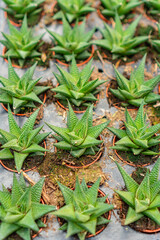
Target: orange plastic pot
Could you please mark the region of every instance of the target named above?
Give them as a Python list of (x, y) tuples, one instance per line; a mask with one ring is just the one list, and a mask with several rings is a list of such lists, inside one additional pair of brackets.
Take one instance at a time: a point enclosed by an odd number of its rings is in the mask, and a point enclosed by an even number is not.
[[(60, 107), (67, 111), (68, 110), (70, 109), (67, 108), (62, 104), (57, 100), (59, 99), (56, 99), (57, 102)], [(87, 110), (78, 111), (74, 110), (74, 112), (79, 114), (82, 113), (83, 113)], [(95, 107), (99, 100), (99, 95), (98, 93), (97, 98), (98, 100), (94, 103), (94, 107)], [(59, 86), (59, 82), (56, 86), (57, 88)]]
[[(116, 149), (114, 149), (114, 151), (116, 155), (120, 160), (126, 164), (127, 164), (134, 167), (145, 167), (150, 165), (151, 163), (144, 164), (142, 165), (131, 163), (123, 159), (118, 153)], [(113, 146), (115, 146), (117, 136), (115, 135), (113, 139)], [(120, 128), (123, 129), (125, 129), (125, 127)], [(155, 135), (156, 137), (156, 134)]]
[[(110, 85), (112, 84), (109, 82), (106, 88), (106, 97), (109, 98), (109, 93), (108, 95)], [(128, 111), (137, 110), (139, 109), (137, 108), (127, 108)], [(113, 104), (114, 107), (120, 110), (122, 110), (120, 109), (122, 108), (117, 106), (118, 102), (117, 104)]]
[[(23, 116), (29, 115), (29, 116), (33, 114), (33, 112), (27, 114), (27, 113), (22, 114), (18, 113), (16, 115), (13, 111), (12, 114), (16, 116), (20, 116), (25, 117)], [(44, 95), (43, 103), (39, 108), (44, 104), (45, 104), (46, 100), (46, 92)], [(3, 103), (0, 103), (1, 105), (4, 109), (4, 110), (8, 112), (8, 110), (4, 105)]]
[[(55, 7), (58, 3), (59, 2), (55, 1), (52, 6), (52, 9), (54, 15), (54, 11)], [(91, 14), (92, 13), (88, 13), (86, 16), (86, 19), (88, 19)], [(63, 24), (64, 23), (60, 20), (57, 20), (59, 24)], [(83, 21), (81, 21), (77, 23), (79, 24), (77, 25), (81, 25), (83, 22)], [(71, 23), (72, 28), (74, 25), (75, 27), (75, 23)]]
[[(11, 172), (19, 173), (17, 172), (19, 171), (11, 169), (6, 166), (2, 161), (3, 160), (0, 160), (0, 164), (7, 170)], [(28, 172), (37, 168), (35, 165), (34, 167), (33, 167), (30, 169), (25, 170), (22, 172)], [(47, 142), (43, 141), (44, 147), (46, 150), (46, 143)], [(44, 158), (46, 155), (46, 151), (44, 154)], [(6, 159), (6, 161), (7, 161), (7, 160)]]
[[(12, 66), (19, 69), (24, 69), (28, 67), (26, 66), (20, 67), (19, 65), (13, 64), (12, 65)], [(7, 48), (5, 46), (2, 51), (2, 56), (4, 56), (7, 50)], [(4, 59), (7, 64), (8, 62), (8, 61), (5, 57)]]
[[(99, 160), (103, 153), (102, 151), (100, 152), (99, 153), (96, 159), (92, 162), (86, 165), (80, 166), (73, 166), (66, 163), (64, 163), (65, 166), (72, 169), (81, 169), (86, 168), (92, 165)], [(55, 146), (55, 154), (57, 152), (57, 148)], [(103, 137), (99, 136), (99, 139), (102, 140), (102, 138)], [(102, 143), (103, 145), (105, 144), (103, 143)], [(57, 143), (57, 140), (56, 141)]]
[[(91, 47), (92, 49), (90, 57), (81, 63), (77, 64), (77, 66), (82, 66), (90, 61), (93, 56), (95, 49), (94, 51), (94, 46), (92, 45)], [(58, 59), (55, 60), (60, 64), (64, 66), (67, 66), (67, 68), (70, 64), (65, 63), (61, 61)], [(53, 55), (54, 57), (55, 53), (53, 50)]]
[[(94, 234), (96, 235), (91, 234), (87, 235), (86, 238), (90, 238), (95, 236), (99, 234), (107, 227), (108, 223), (106, 224), (104, 225), (106, 226), (104, 226), (99, 230)], [(102, 191), (103, 190), (98, 189), (98, 194), (99, 192), (102, 196), (103, 197), (107, 195)], [(107, 219), (110, 220), (111, 218), (111, 209), (108, 213), (108, 215)], [(106, 198), (106, 203), (109, 204), (110, 204), (110, 202), (108, 198)], [(61, 221), (59, 217), (57, 217), (59, 223), (60, 225)], [(88, 188), (92, 187), (90, 186), (92, 185), (87, 185)], [(71, 189), (74, 190), (74, 188)]]

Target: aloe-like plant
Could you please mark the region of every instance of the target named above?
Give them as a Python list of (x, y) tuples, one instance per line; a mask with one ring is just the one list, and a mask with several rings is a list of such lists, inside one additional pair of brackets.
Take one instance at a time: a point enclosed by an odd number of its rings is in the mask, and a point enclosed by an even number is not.
[(35, 102), (42, 104), (44, 104), (42, 102), (37, 95), (38, 95), (50, 88), (51, 87), (37, 86), (36, 85), (40, 79), (40, 78), (33, 80), (32, 78), (37, 64), (35, 63), (31, 68), (27, 70), (25, 74), (20, 78), (17, 74), (12, 66), (12, 64), (10, 58), (8, 60), (8, 79), (1, 76), (0, 77), (0, 81), (4, 87), (0, 87), (0, 102), (4, 104), (9, 104), (13, 106), (13, 110), (15, 114), (20, 113), (21, 109), (30, 108), (34, 108), (36, 107), (34, 103)]
[(95, 30), (95, 28), (88, 32), (85, 32), (85, 19), (81, 25), (78, 25), (78, 20), (76, 23), (74, 27), (72, 28), (69, 24), (64, 16), (63, 17), (63, 34), (61, 35), (55, 32), (46, 29), (48, 32), (53, 38), (53, 42), (55, 43), (55, 47), (51, 48), (51, 50), (55, 52), (55, 58), (62, 59), (63, 59), (67, 62), (71, 62), (73, 55), (74, 55), (76, 59), (82, 60), (87, 58), (91, 55), (87, 50), (91, 44), (91, 42), (90, 41)]
[(91, 69), (92, 60), (87, 64), (81, 72), (79, 70), (76, 64), (75, 58), (73, 57), (71, 65), (69, 69), (69, 73), (67, 72), (57, 65), (58, 71), (59, 69), (60, 74), (54, 73), (55, 76), (59, 84), (59, 86), (53, 89), (52, 90), (52, 91), (58, 93), (54, 96), (57, 98), (66, 101), (67, 99), (73, 104), (78, 107), (81, 106), (88, 105), (90, 101), (95, 101), (98, 99), (94, 96), (99, 92), (99, 88), (98, 90), (97, 87), (107, 81), (103, 80), (98, 80), (100, 79), (93, 80), (89, 80), (93, 71), (93, 68)]
[(153, 91), (155, 87), (160, 81), (160, 74), (155, 77), (149, 80), (145, 81), (144, 77), (144, 73), (146, 56), (145, 54), (136, 70), (136, 67), (132, 72), (130, 78), (130, 80), (126, 79), (115, 67), (115, 72), (118, 85), (118, 89), (114, 89), (110, 88), (109, 91), (119, 99), (123, 101), (125, 101), (125, 106), (126, 106), (130, 104), (139, 107), (142, 103), (143, 102), (146, 104), (154, 103), (159, 100), (160, 100), (160, 95), (153, 93)]
[(117, 13), (116, 12), (115, 21), (115, 27), (111, 28), (108, 24), (104, 23), (105, 25), (105, 29), (99, 28), (100, 31), (104, 39), (100, 39), (91, 41), (93, 45), (94, 44), (100, 46), (105, 49), (109, 50), (112, 54), (112, 58), (115, 59), (119, 57), (125, 57), (123, 56), (133, 55), (146, 49), (146, 47), (136, 47), (139, 45), (147, 40), (148, 40), (148, 36), (138, 36), (134, 37), (135, 32), (138, 24), (140, 20), (141, 16), (137, 17), (135, 21), (134, 21), (125, 29), (123, 29), (122, 24), (119, 17)]
[(158, 180), (159, 173), (160, 169), (160, 158), (159, 158), (153, 168), (151, 172), (149, 174), (149, 169), (147, 169), (147, 171), (146, 175), (140, 185), (128, 174), (125, 171), (118, 163), (116, 163), (119, 170), (124, 180), (127, 191), (126, 191), (114, 190), (129, 207), (125, 221), (125, 225), (127, 225), (136, 221), (140, 219), (144, 216), (148, 217), (149, 218), (159, 225), (160, 225), (160, 212), (158, 208), (160, 207), (160, 180)]
[(144, 1), (149, 9), (149, 12), (154, 15), (155, 15), (159, 14), (160, 8), (160, 0), (146, 0)]
[(21, 22), (23, 19), (25, 14), (26, 14), (28, 19), (28, 23), (31, 25), (34, 25), (37, 21), (42, 10), (42, 8), (40, 5), (46, 0), (3, 0), (4, 4), (5, 2), (7, 6), (6, 8), (1, 8), (5, 11), (13, 18), (18, 21), (20, 20)]
[(10, 107), (8, 105), (8, 116), (9, 128), (10, 132), (8, 132), (2, 129), (0, 129), (0, 133), (1, 137), (0, 141), (2, 145), (1, 147), (0, 154), (0, 159), (5, 160), (10, 159), (14, 159), (17, 171), (20, 172), (21, 169), (24, 161), (30, 155), (34, 156), (35, 155), (43, 155), (43, 153), (48, 150), (38, 145), (50, 134), (48, 133), (44, 133), (38, 134), (42, 130), (43, 126), (37, 128), (33, 130), (33, 127), (35, 123), (36, 118), (38, 114), (39, 110), (37, 110), (32, 114), (21, 128), (19, 127), (14, 119), (13, 115), (12, 115)]
[[(150, 39), (151, 45), (155, 48), (158, 53), (160, 53), (160, 39)], [(157, 24), (159, 35), (160, 38), (160, 24)], [(159, 65), (159, 64), (158, 63), (158, 65)]]
[(101, 132), (105, 129), (109, 122), (109, 121), (103, 123), (96, 126), (92, 126), (93, 109), (93, 105), (89, 106), (86, 111), (83, 115), (81, 119), (78, 119), (71, 106), (69, 102), (68, 101), (69, 110), (67, 113), (67, 128), (65, 128), (54, 126), (50, 124), (46, 123), (53, 131), (59, 135), (60, 136), (53, 135), (56, 140), (57, 138), (58, 142), (54, 144), (55, 147), (69, 151), (72, 156), (78, 158), (83, 155), (95, 155), (95, 152), (100, 150), (97, 146), (103, 142), (103, 140), (99, 140), (97, 139)]
[(142, 103), (139, 109), (136, 117), (134, 121), (127, 111), (127, 108), (125, 111), (125, 116), (126, 120), (124, 123), (125, 127), (124, 131), (123, 129), (116, 129), (112, 127), (107, 127), (111, 132), (117, 136), (120, 140), (119, 140), (115, 142), (115, 146), (110, 147), (111, 149), (115, 149), (119, 151), (129, 151), (133, 153), (135, 155), (141, 154), (148, 155), (155, 155), (159, 154), (159, 152), (157, 153), (150, 149), (151, 148), (159, 144), (160, 135), (156, 136), (155, 135), (160, 129), (160, 124), (157, 124), (153, 126), (148, 127), (148, 125), (146, 119), (147, 115), (145, 114), (144, 113), (143, 107), (143, 103)]
[(29, 185), (27, 188), (22, 172), (18, 181), (14, 173), (13, 178), (13, 184), (11, 192), (3, 185), (3, 191), (0, 191), (0, 238), (1, 240), (5, 239), (13, 233), (18, 234), (22, 239), (27, 240), (31, 240), (31, 230), (38, 232), (40, 227), (47, 227), (41, 220), (41, 216), (42, 217), (46, 214), (55, 210), (55, 206), (47, 205), (40, 204), (41, 194), (44, 182), (44, 178), (42, 178), (33, 186)]
[(125, 0), (101, 0), (101, 2), (104, 7), (103, 11), (102, 9), (102, 14), (108, 16), (115, 16), (116, 12), (117, 12), (119, 16), (124, 16), (130, 12), (136, 7), (140, 5), (141, 5), (142, 2), (137, 0), (133, 0), (129, 1)]
[(87, 233), (88, 232), (95, 235), (96, 231), (96, 226), (108, 223), (110, 221), (102, 216), (102, 215), (107, 212), (113, 209), (113, 205), (105, 203), (107, 196), (102, 197), (98, 197), (98, 190), (100, 182), (100, 178), (89, 188), (88, 188), (84, 179), (83, 179), (81, 184), (79, 183), (78, 176), (76, 180), (75, 190), (72, 190), (58, 182), (60, 188), (64, 197), (66, 205), (61, 208), (53, 213), (55, 215), (59, 217), (64, 219), (66, 222), (61, 226), (60, 230), (67, 230), (67, 237), (77, 234), (80, 240), (84, 240)]
[(28, 28), (27, 19), (26, 14), (25, 16), (22, 23), (21, 29), (19, 30), (15, 27), (8, 21), (9, 28), (10, 32), (10, 35), (3, 32), (2, 33), (2, 34), (5, 39), (0, 41), (6, 48), (6, 51), (3, 57), (6, 58), (10, 57), (12, 59), (16, 59), (21, 67), (23, 67), (27, 60), (38, 59), (41, 57), (41, 53), (37, 50), (43, 42), (40, 43), (40, 39), (42, 38), (44, 34), (42, 34), (38, 36), (33, 36), (33, 30)]
[(64, 14), (65, 16), (69, 23), (70, 23), (77, 19), (81, 18), (88, 13), (91, 12), (95, 11), (95, 9), (89, 6), (92, 4), (88, 3), (86, 5), (85, 0), (69, 0), (71, 1), (65, 0), (57, 0), (59, 6), (61, 10), (54, 15), (54, 19), (62, 19)]

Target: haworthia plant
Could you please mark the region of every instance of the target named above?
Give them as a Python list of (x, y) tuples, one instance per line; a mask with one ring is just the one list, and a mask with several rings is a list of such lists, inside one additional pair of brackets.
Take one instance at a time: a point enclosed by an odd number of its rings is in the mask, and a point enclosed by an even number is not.
[(69, 0), (71, 1), (65, 0), (57, 0), (59, 6), (61, 10), (57, 12), (54, 16), (54, 19), (62, 19), (64, 14), (66, 18), (70, 23), (77, 19), (81, 18), (88, 13), (91, 12), (95, 11), (95, 9), (89, 6), (92, 4), (88, 3), (85, 3), (85, 0)]
[(126, 191), (114, 190), (129, 207), (125, 221), (125, 225), (127, 225), (136, 221), (140, 219), (145, 216), (149, 218), (159, 225), (160, 225), (160, 212), (158, 208), (160, 208), (160, 180), (158, 180), (159, 173), (160, 169), (160, 159), (158, 159), (151, 172), (149, 174), (149, 169), (147, 169), (147, 171), (146, 175), (140, 185), (128, 174), (125, 171), (118, 163), (116, 163), (119, 170), (124, 180), (127, 191)]
[(141, 154), (148, 155), (156, 155), (160, 153), (158, 152), (154, 152), (154, 151), (150, 149), (154, 146), (159, 145), (159, 143), (160, 135), (156, 136), (155, 135), (160, 129), (160, 124), (157, 124), (153, 126), (149, 127), (146, 120), (147, 116), (148, 115), (144, 114), (143, 107), (143, 103), (142, 103), (139, 109), (136, 117), (135, 120), (133, 120), (126, 108), (125, 115), (126, 120), (124, 123), (125, 127), (124, 131), (123, 129), (116, 129), (112, 127), (107, 127), (110, 131), (116, 135), (120, 140), (119, 140), (115, 142), (115, 146), (110, 147), (111, 149), (115, 149), (119, 151), (129, 151), (133, 153), (135, 155)]
[(77, 158), (78, 158), (83, 155), (95, 155), (96, 151), (99, 151), (99, 148), (97, 146), (103, 142), (103, 140), (99, 140), (97, 139), (101, 132), (105, 129), (109, 122), (109, 121), (103, 123), (96, 126), (92, 126), (93, 109), (93, 105), (89, 106), (86, 111), (83, 115), (81, 119), (78, 119), (71, 106), (68, 102), (69, 110), (67, 113), (67, 128), (57, 127), (50, 124), (46, 123), (53, 131), (59, 135), (60, 136), (52, 135), (59, 141), (53, 145), (57, 147), (57, 148), (62, 149), (69, 151), (71, 155)]
[(52, 90), (52, 91), (58, 93), (54, 96), (60, 100), (64, 100), (66, 101), (67, 99), (73, 104), (78, 107), (90, 104), (91, 101), (95, 101), (98, 99), (94, 96), (99, 92), (99, 88), (98, 90), (97, 87), (107, 81), (103, 80), (99, 80), (99, 79), (94, 80), (90, 80), (91, 75), (93, 71), (93, 67), (91, 70), (91, 67), (92, 61), (91, 61), (86, 65), (82, 71), (79, 71), (79, 70), (76, 64), (75, 58), (73, 56), (71, 65), (69, 69), (69, 73), (67, 72), (57, 65), (58, 71), (59, 69), (60, 74), (54, 73), (55, 76), (59, 84), (59, 86), (53, 89)]
[(0, 129), (0, 136), (1, 134), (0, 143), (2, 144), (0, 154), (0, 159), (6, 160), (7, 162), (7, 159), (14, 159), (17, 171), (20, 172), (21, 169), (24, 161), (30, 155), (34, 156), (35, 155), (43, 155), (43, 153), (48, 150), (38, 145), (50, 134), (48, 133), (44, 133), (38, 134), (42, 130), (43, 126), (33, 129), (34, 124), (39, 111), (40, 110), (37, 110), (32, 114), (21, 128), (18, 126), (12, 114), (9, 105), (8, 107), (8, 116), (9, 128), (10, 132)]
[(125, 57), (123, 56), (133, 55), (146, 49), (145, 47), (136, 47), (139, 45), (144, 42), (148, 40), (148, 36), (134, 36), (136, 29), (137, 26), (140, 20), (141, 16), (137, 17), (135, 21), (134, 21), (125, 29), (123, 29), (122, 24), (119, 17), (117, 13), (116, 12), (115, 21), (115, 27), (111, 28), (108, 24), (104, 23), (105, 25), (105, 29), (99, 28), (100, 31), (103, 37), (103, 39), (93, 40), (92, 43), (93, 44), (100, 46), (105, 49), (109, 50), (112, 54), (112, 58), (115, 59), (119, 57)]
[(6, 8), (1, 8), (5, 11), (14, 19), (17, 20), (23, 20), (25, 14), (27, 14), (27, 16), (29, 24), (34, 25), (37, 21), (39, 17), (40, 12), (42, 11), (42, 7), (40, 5), (46, 0), (3, 0), (4, 4), (5, 2), (7, 6)]
[(46, 227), (46, 225), (41, 221), (41, 217), (50, 212), (56, 210), (55, 206), (40, 204), (41, 194), (44, 182), (44, 178), (41, 178), (35, 185), (31, 187), (31, 186), (27, 187), (24, 179), (21, 173), (19, 182), (14, 174), (13, 179), (13, 184), (11, 192), (3, 185), (3, 191), (0, 191), (0, 240), (6, 239), (8, 237), (13, 233), (16, 233), (20, 237), (25, 240), (31, 240), (31, 231), (38, 232), (40, 227)]
[(113, 89), (111, 88), (109, 89), (111, 93), (121, 100), (124, 101), (126, 106), (130, 104), (139, 107), (142, 103), (143, 102), (146, 104), (155, 103), (155, 102), (160, 100), (160, 95), (153, 93), (153, 91), (155, 87), (160, 81), (160, 74), (153, 78), (149, 80), (145, 81), (144, 74), (146, 56), (145, 54), (136, 70), (136, 67), (132, 72), (129, 80), (127, 79), (115, 68), (115, 72), (118, 85), (118, 89)]
[(64, 219), (66, 222), (62, 225), (60, 229), (67, 231), (67, 237), (77, 234), (80, 240), (84, 240), (86, 236), (87, 232), (95, 235), (96, 231), (96, 226), (105, 224), (110, 221), (102, 216), (102, 215), (107, 212), (113, 209), (113, 205), (105, 203), (107, 196), (102, 197), (98, 197), (98, 190), (100, 182), (100, 178), (91, 186), (93, 187), (88, 188), (84, 179), (83, 179), (81, 185), (77, 177), (76, 182), (75, 191), (68, 188), (60, 183), (58, 183), (64, 197), (66, 205), (61, 208), (53, 213), (55, 215), (59, 217)]
[(95, 28), (88, 32), (85, 32), (85, 21), (80, 25), (78, 25), (78, 20), (76, 23), (74, 27), (72, 28), (69, 24), (64, 16), (63, 17), (63, 34), (61, 35), (55, 32), (46, 29), (48, 32), (53, 38), (53, 42), (55, 43), (55, 48), (54, 46), (51, 50), (55, 52), (55, 58), (62, 59), (63, 59), (67, 62), (71, 62), (73, 55), (74, 55), (76, 59), (83, 60), (87, 58), (92, 54), (88, 52), (88, 48), (92, 45), (90, 41), (95, 30)]
[[(151, 39), (150, 40), (150, 41), (153, 46), (157, 51), (158, 52), (160, 52), (160, 39), (153, 39), (155, 40)], [(159, 35), (160, 38), (160, 24), (157, 24)]]
[(159, 14), (160, 8), (160, 0), (146, 0), (144, 1), (149, 9), (149, 12), (154, 15), (155, 15)]
[(36, 63), (29, 69), (26, 72), (21, 78), (19, 77), (12, 66), (12, 64), (10, 58), (8, 60), (8, 79), (1, 76), (0, 77), (0, 81), (4, 87), (0, 87), (0, 102), (4, 104), (9, 104), (13, 106), (13, 110), (15, 114), (20, 113), (21, 109), (30, 108), (34, 108), (36, 107), (34, 103), (35, 102), (42, 104), (44, 104), (42, 102), (37, 95), (39, 95), (51, 87), (37, 86), (36, 85), (40, 79), (40, 78), (33, 80), (32, 78), (36, 67)]
[(21, 67), (23, 67), (27, 60), (34, 59), (40, 59), (41, 55), (41, 53), (37, 50), (43, 42), (39, 42), (41, 38), (42, 38), (44, 34), (39, 35), (37, 36), (33, 36), (33, 30), (28, 28), (26, 14), (25, 16), (22, 23), (21, 29), (19, 30), (15, 27), (8, 21), (9, 28), (10, 32), (10, 35), (3, 32), (2, 33), (2, 34), (5, 39), (0, 41), (6, 48), (6, 51), (3, 57), (6, 58), (10, 57), (12, 59), (16, 59)]
[(134, 8), (140, 5), (141, 5), (142, 2), (138, 0), (129, 0), (131, 1), (123, 0), (101, 0), (101, 2), (104, 7), (103, 11), (102, 9), (102, 14), (108, 16), (115, 16), (116, 12), (117, 12), (119, 16), (124, 16), (130, 12), (133, 11)]

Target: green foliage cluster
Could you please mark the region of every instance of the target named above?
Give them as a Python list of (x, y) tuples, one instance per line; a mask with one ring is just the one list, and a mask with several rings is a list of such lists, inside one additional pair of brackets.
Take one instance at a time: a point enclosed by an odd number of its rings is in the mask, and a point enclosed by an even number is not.
[(160, 207), (160, 180), (158, 180), (160, 167), (160, 159), (158, 159), (151, 172), (149, 174), (149, 169), (147, 169), (147, 171), (146, 175), (141, 183), (142, 184), (139, 184), (128, 174), (125, 171), (118, 163), (116, 163), (119, 170), (124, 180), (127, 191), (126, 191), (115, 190), (116, 194), (117, 192), (121, 198), (129, 207), (125, 221), (125, 225), (127, 225), (136, 221), (140, 219), (144, 216), (145, 216), (151, 219), (160, 226), (160, 212), (158, 208)]
[(63, 194), (65, 201), (66, 205), (61, 208), (53, 213), (55, 215), (61, 218), (65, 219), (66, 223), (64, 223), (60, 229), (63, 230), (67, 230), (67, 237), (77, 234), (80, 240), (85, 240), (86, 233), (88, 232), (95, 235), (96, 231), (96, 226), (105, 224), (110, 221), (102, 216), (102, 215), (107, 212), (113, 209), (113, 205), (105, 203), (107, 196), (102, 197), (98, 197), (98, 190), (100, 182), (100, 177), (89, 189), (85, 181), (83, 178), (81, 185), (77, 177), (76, 182), (75, 191), (68, 188), (60, 183), (58, 184)]
[(50, 212), (55, 210), (55, 207), (53, 206), (42, 204), (40, 203), (41, 195), (42, 190), (44, 182), (44, 178), (41, 178), (35, 185), (31, 187), (31, 185), (27, 188), (22, 172), (19, 180), (19, 182), (14, 174), (13, 179), (13, 184), (11, 192), (3, 185), (3, 191), (0, 191), (0, 238), (1, 240), (5, 239), (13, 233), (17, 233), (22, 239), (27, 240), (31, 240), (31, 230), (38, 232), (41, 227), (47, 226), (41, 221), (41, 217)]
[(85, 0), (57, 0), (59, 6), (61, 10), (57, 12), (54, 16), (54, 19), (62, 19), (64, 14), (69, 23), (73, 22), (75, 20), (83, 18), (83, 16), (90, 12), (91, 12), (95, 11), (95, 9), (89, 6), (92, 4), (88, 3), (86, 5)]
[(95, 101), (98, 99), (94, 96), (99, 92), (99, 89), (97, 89), (98, 86), (106, 82), (105, 80), (100, 80), (98, 79), (94, 80), (90, 80), (91, 75), (93, 71), (93, 68), (91, 69), (92, 60), (84, 67), (84, 69), (80, 72), (76, 64), (75, 58), (73, 56), (72, 62), (69, 69), (69, 73), (67, 72), (57, 65), (58, 71), (59, 69), (60, 74), (54, 73), (55, 76), (59, 84), (59, 86), (53, 89), (52, 90), (52, 91), (58, 93), (54, 96), (57, 98), (65, 101), (68, 99), (70, 103), (71, 103), (78, 107), (83, 105), (84, 106), (89, 105), (90, 101)]
[(141, 154), (148, 155), (155, 155), (159, 154), (157, 151), (157, 153), (150, 149), (154, 146), (159, 145), (159, 143), (160, 135), (155, 136), (155, 135), (160, 129), (160, 124), (157, 124), (153, 126), (149, 127), (148, 126), (146, 119), (146, 114), (144, 114), (143, 107), (143, 103), (142, 103), (139, 109), (136, 117), (133, 121), (126, 108), (125, 115), (126, 120), (124, 123), (125, 127), (124, 131), (123, 129), (116, 129), (112, 127), (108, 127), (109, 130), (117, 136), (120, 140), (115, 142), (115, 146), (111, 147), (110, 148), (122, 151), (130, 151), (135, 155)]

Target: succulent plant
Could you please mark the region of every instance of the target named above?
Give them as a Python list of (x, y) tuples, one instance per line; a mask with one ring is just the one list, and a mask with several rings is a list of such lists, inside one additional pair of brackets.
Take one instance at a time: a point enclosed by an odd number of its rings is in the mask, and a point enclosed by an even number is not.
[(4, 55), (2, 57), (6, 58), (10, 57), (12, 59), (16, 59), (21, 67), (23, 67), (27, 60), (35, 59), (39, 59), (41, 55), (41, 53), (37, 51), (37, 50), (43, 42), (39, 42), (41, 38), (42, 38), (44, 34), (37, 36), (33, 37), (33, 30), (28, 28), (26, 14), (25, 16), (22, 25), (20, 30), (19, 30), (15, 27), (8, 21), (9, 29), (10, 31), (10, 35), (2, 32), (2, 34), (5, 39), (0, 41), (6, 48), (7, 50)]
[(136, 70), (136, 67), (133, 72), (131, 74), (130, 80), (126, 79), (115, 67), (115, 72), (118, 85), (118, 89), (114, 89), (110, 88), (110, 92), (118, 98), (125, 102), (126, 106), (130, 104), (139, 107), (143, 101), (146, 104), (154, 103), (159, 100), (160, 100), (160, 95), (153, 93), (153, 91), (155, 87), (160, 81), (160, 74), (155, 77), (149, 80), (145, 81), (144, 77), (144, 73), (146, 56), (145, 54)]
[(141, 16), (137, 17), (135, 21), (132, 22), (129, 26), (129, 27), (124, 30), (122, 26), (122, 24), (119, 17), (117, 13), (116, 12), (115, 21), (115, 25), (114, 29), (109, 26), (108, 24), (104, 23), (105, 25), (105, 29), (99, 28), (100, 31), (103, 36), (104, 39), (100, 39), (91, 41), (91, 43), (100, 46), (105, 49), (109, 50), (112, 54), (112, 58), (115, 59), (119, 57), (121, 57), (129, 55), (133, 55), (146, 49), (145, 47), (136, 47), (141, 44), (145, 42), (148, 38), (148, 36), (140, 36), (134, 37), (135, 32), (138, 24), (140, 20)]
[(2, 9), (8, 13), (9, 15), (10, 16), (16, 20), (18, 20), (22, 21), (24, 17), (25, 13), (26, 14), (28, 19), (28, 23), (31, 25), (34, 25), (37, 21), (39, 17), (39, 15), (42, 10), (43, 9), (39, 6), (46, 0), (3, 0), (4, 3), (6, 3), (7, 7)]
[(113, 205), (105, 203), (107, 196), (103, 197), (97, 197), (98, 193), (98, 190), (100, 182), (100, 178), (91, 186), (93, 187), (88, 188), (84, 179), (83, 179), (81, 185), (79, 182), (78, 177), (76, 180), (75, 190), (72, 190), (58, 182), (60, 188), (64, 197), (66, 205), (61, 208), (53, 213), (55, 215), (61, 218), (65, 219), (66, 222), (61, 226), (60, 230), (67, 230), (67, 237), (77, 234), (80, 240), (84, 240), (87, 233), (88, 232), (95, 235), (96, 231), (96, 226), (108, 223), (110, 221), (102, 216), (102, 215), (107, 212), (113, 209)]
[(144, 114), (143, 107), (143, 103), (142, 103), (139, 109), (136, 117), (135, 120), (132, 119), (127, 110), (126, 108), (125, 112), (125, 116), (126, 120), (124, 123), (125, 127), (124, 131), (123, 129), (116, 129), (112, 127), (107, 127), (108, 129), (120, 139), (114, 144), (116, 145), (109, 148), (114, 149), (115, 149), (119, 151), (130, 151), (135, 155), (141, 154), (148, 155), (155, 155), (159, 154), (150, 149), (154, 146), (159, 145), (159, 143), (160, 135), (156, 136), (155, 135), (160, 129), (160, 124), (157, 124), (153, 126), (149, 127), (148, 126), (146, 119), (146, 114)]
[(146, 0), (144, 1), (149, 9), (149, 12), (154, 15), (155, 15), (159, 14), (160, 8), (160, 0)]
[(75, 58), (73, 57), (71, 65), (69, 71), (69, 73), (64, 70), (57, 65), (57, 67), (60, 73), (60, 75), (55, 73), (54, 74), (59, 84), (59, 86), (53, 89), (52, 90), (52, 91), (57, 93), (55, 97), (62, 100), (67, 100), (67, 99), (73, 104), (78, 107), (82, 105), (87, 105), (92, 101), (96, 101), (97, 99), (94, 95), (99, 92), (99, 88), (98, 90), (97, 87), (107, 81), (103, 80), (97, 80), (99, 79), (89, 81), (91, 75), (93, 70), (91, 67), (92, 61), (89, 62), (84, 69), (80, 72), (76, 64)]
[(20, 78), (15, 71), (9, 58), (8, 61), (8, 79), (4, 78), (5, 77), (0, 76), (0, 81), (4, 87), (0, 87), (0, 102), (4, 104), (9, 104), (13, 106), (13, 110), (15, 114), (19, 113), (22, 109), (29, 107), (30, 108), (34, 108), (36, 107), (34, 103), (35, 102), (42, 104), (43, 104), (41, 100), (39, 99), (37, 95), (38, 95), (50, 88), (50, 87), (39, 86), (35, 86), (40, 79), (33, 80), (32, 78), (36, 67), (36, 63), (29, 69), (28, 69), (24, 75)]
[(34, 156), (35, 155), (43, 155), (43, 152), (47, 151), (46, 149), (38, 145), (49, 135), (49, 133), (45, 133), (39, 134), (39, 133), (43, 127), (43, 126), (37, 128), (33, 130), (33, 128), (36, 118), (38, 114), (39, 110), (36, 110), (28, 119), (22, 127), (22, 128), (19, 127), (14, 119), (9, 106), (8, 107), (8, 116), (9, 128), (10, 132), (8, 132), (2, 129), (0, 129), (0, 133), (1, 137), (0, 141), (2, 145), (1, 147), (2, 149), (0, 152), (0, 159), (5, 160), (10, 159), (14, 159), (17, 171), (20, 172), (21, 169), (24, 161), (30, 155)]
[(96, 126), (92, 126), (93, 106), (93, 105), (89, 106), (84, 114), (80, 120), (78, 119), (71, 106), (68, 102), (69, 110), (67, 113), (67, 128), (57, 127), (50, 124), (46, 123), (53, 131), (59, 135), (60, 136), (52, 135), (59, 141), (53, 145), (55, 146), (55, 147), (69, 151), (71, 155), (77, 158), (78, 158), (83, 155), (95, 155), (95, 152), (100, 150), (97, 146), (103, 142), (103, 140), (99, 140), (97, 139), (101, 132), (105, 129), (109, 122), (109, 121), (103, 123)]
[(59, 6), (61, 10), (57, 13), (54, 15), (54, 19), (62, 19), (64, 14), (66, 18), (70, 23), (77, 19), (81, 18), (86, 14), (90, 12), (96, 11), (95, 10), (95, 9), (89, 6), (91, 5), (90, 3), (86, 4), (85, 5), (85, 0), (69, 0), (71, 1), (65, 0), (57, 0)]
[(149, 169), (147, 169), (147, 171), (146, 175), (140, 185), (128, 174), (125, 171), (118, 163), (116, 163), (119, 170), (124, 180), (127, 191), (114, 190), (129, 207), (125, 221), (125, 225), (127, 225), (136, 221), (140, 219), (144, 216), (146, 216), (151, 219), (160, 226), (160, 212), (158, 208), (160, 207), (160, 180), (158, 180), (159, 173), (160, 167), (160, 159), (158, 159), (151, 172), (149, 174)]
[(104, 6), (104, 10), (102, 10), (102, 14), (108, 16), (115, 16), (116, 12), (117, 12), (119, 16), (124, 16), (134, 9), (136, 7), (140, 5), (141, 5), (142, 2), (137, 0), (133, 0), (129, 1), (125, 0), (101, 0), (102, 5)]
[[(150, 39), (150, 41), (153, 46), (157, 51), (159, 54), (160, 52), (160, 39)], [(157, 24), (159, 35), (160, 37), (160, 24)], [(160, 66), (158, 63), (159, 67), (160, 67)]]
[(76, 59), (82, 60), (87, 58), (91, 55), (87, 50), (91, 43), (90, 41), (95, 30), (95, 28), (88, 32), (85, 32), (85, 21), (80, 25), (79, 26), (77, 21), (73, 29), (69, 24), (64, 16), (63, 17), (63, 35), (61, 35), (55, 32), (46, 29), (48, 32), (53, 38), (53, 41), (57, 44), (51, 50), (55, 52), (55, 58), (61, 59), (65, 59), (66, 62), (70, 62), (72, 59), (73, 55), (74, 55)]
[(56, 210), (55, 206), (47, 205), (40, 204), (41, 194), (44, 182), (44, 178), (41, 178), (35, 185), (31, 187), (31, 186), (27, 187), (22, 172), (18, 181), (14, 173), (13, 178), (13, 184), (11, 192), (3, 185), (3, 191), (0, 191), (0, 238), (1, 240), (5, 239), (13, 233), (17, 233), (22, 239), (27, 240), (31, 240), (31, 230), (38, 232), (40, 227), (45, 227), (46, 225), (41, 221), (41, 217), (50, 212)]

